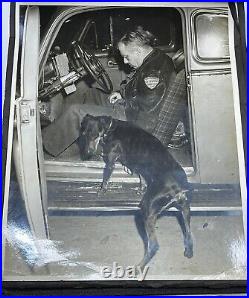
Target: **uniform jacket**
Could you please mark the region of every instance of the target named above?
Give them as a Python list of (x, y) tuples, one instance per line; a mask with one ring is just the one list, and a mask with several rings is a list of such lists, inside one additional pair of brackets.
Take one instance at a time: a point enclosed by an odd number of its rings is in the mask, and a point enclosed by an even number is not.
[(171, 58), (158, 49), (154, 49), (144, 60), (142, 65), (133, 73), (128, 78), (126, 81), (121, 83), (121, 94), (125, 101), (125, 107), (127, 120), (131, 121), (147, 130), (147, 131), (152, 132), (155, 127), (159, 112), (166, 96), (168, 86), (171, 78), (175, 75), (174, 66)]

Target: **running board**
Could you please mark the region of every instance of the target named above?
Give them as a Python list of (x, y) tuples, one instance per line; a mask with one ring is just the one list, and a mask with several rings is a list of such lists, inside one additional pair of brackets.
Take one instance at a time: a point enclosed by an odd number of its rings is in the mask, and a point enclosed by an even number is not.
[[(69, 181), (92, 182), (102, 182), (103, 174), (103, 170), (106, 164), (102, 161), (84, 161), (80, 162), (64, 161), (45, 161), (45, 167), (46, 179), (49, 181)], [(131, 175), (120, 163), (116, 163), (114, 171), (111, 177), (110, 181), (118, 183), (120, 182), (129, 183), (139, 183), (139, 177), (135, 174)], [(184, 169), (188, 177), (194, 175), (194, 171), (193, 167), (185, 167)]]
[[(127, 211), (138, 210), (143, 195), (139, 192), (140, 189), (138, 184), (134, 183), (110, 183), (107, 192), (98, 194), (100, 187), (100, 183), (94, 182), (74, 182), (47, 181), (48, 193), (48, 210), (53, 212), (68, 211), (72, 212), (85, 211), (106, 211), (110, 212), (115, 211)], [(234, 211), (239, 212), (242, 210), (239, 190), (234, 186), (229, 188), (225, 185), (215, 186), (192, 185), (193, 189), (191, 199), (191, 211), (195, 212), (198, 211), (227, 212)], [(171, 210), (176, 210), (172, 208)]]
[[(87, 206), (85, 207), (49, 207), (48, 210), (51, 216), (52, 215), (56, 215), (56, 213), (63, 212), (94, 212), (107, 212), (132, 211), (136, 211), (140, 209), (138, 206), (109, 206), (111, 207), (103, 206)], [(242, 214), (242, 207), (238, 206), (228, 207), (222, 206), (206, 207), (202, 206), (198, 207), (199, 206), (195, 206), (190, 208), (191, 212), (235, 212), (239, 214)], [(172, 211), (176, 212), (178, 210), (177, 209), (173, 207), (169, 209), (168, 208), (167, 212), (172, 212)]]

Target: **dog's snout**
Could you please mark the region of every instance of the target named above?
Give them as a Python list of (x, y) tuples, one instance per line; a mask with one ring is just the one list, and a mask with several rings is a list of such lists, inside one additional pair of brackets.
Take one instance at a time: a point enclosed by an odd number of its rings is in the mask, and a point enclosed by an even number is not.
[(80, 132), (80, 136), (79, 140), (82, 158), (83, 160), (85, 155), (87, 157), (95, 155), (99, 149), (98, 150), (98, 146), (101, 140), (102, 134), (103, 134), (100, 126), (98, 121), (93, 117), (87, 116), (86, 115), (81, 125)]

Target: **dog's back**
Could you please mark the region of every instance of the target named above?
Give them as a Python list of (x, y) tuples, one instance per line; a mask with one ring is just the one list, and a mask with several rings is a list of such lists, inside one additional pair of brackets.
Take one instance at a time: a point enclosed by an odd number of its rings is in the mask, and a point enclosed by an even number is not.
[(141, 174), (147, 180), (161, 180), (165, 179), (165, 176), (169, 174), (173, 176), (183, 188), (187, 188), (187, 178), (185, 173), (181, 166), (179, 165), (159, 140), (155, 137), (142, 129), (134, 125), (124, 121), (117, 120), (113, 120), (112, 125), (112, 129), (108, 134), (104, 142), (106, 146), (103, 153), (107, 153), (111, 150), (111, 146), (118, 141), (121, 147), (122, 155), (121, 153), (120, 162), (136, 173)]

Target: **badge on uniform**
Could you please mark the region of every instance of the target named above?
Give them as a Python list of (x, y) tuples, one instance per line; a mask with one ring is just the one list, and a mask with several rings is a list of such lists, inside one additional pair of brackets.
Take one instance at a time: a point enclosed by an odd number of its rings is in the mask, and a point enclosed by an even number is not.
[(152, 90), (153, 89), (158, 85), (159, 81), (159, 77), (150, 76), (145, 78), (144, 77), (144, 81), (147, 87)]

